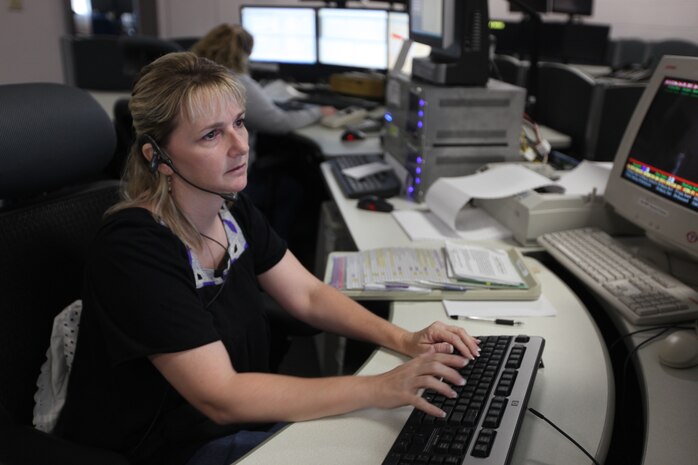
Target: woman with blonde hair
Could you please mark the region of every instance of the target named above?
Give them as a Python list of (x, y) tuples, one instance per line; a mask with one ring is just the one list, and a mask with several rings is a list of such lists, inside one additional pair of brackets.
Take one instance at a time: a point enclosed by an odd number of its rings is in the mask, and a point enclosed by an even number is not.
[[(130, 153), (123, 201), (109, 212), (91, 245), (85, 271), (82, 316), (66, 401), (54, 433), (72, 441), (125, 454), (133, 464), (228, 465), (266, 437), (282, 422), (300, 421), (369, 408), (391, 408), (410, 404), (434, 416), (444, 413), (419, 395), (424, 387), (451, 397), (456, 396), (451, 386), (465, 383), (457, 370), (478, 354), (478, 343), (461, 328), (438, 323), (412, 333), (381, 319), (305, 270), (244, 194), (248, 157), (244, 88), (224, 67), (188, 52), (167, 54), (146, 67), (134, 86), (130, 105), (138, 142)], [(269, 328), (260, 298), (264, 290), (292, 315), (323, 330), (383, 346), (406, 356), (404, 364), (388, 372), (370, 376), (341, 376), (313, 379), (269, 374)]]

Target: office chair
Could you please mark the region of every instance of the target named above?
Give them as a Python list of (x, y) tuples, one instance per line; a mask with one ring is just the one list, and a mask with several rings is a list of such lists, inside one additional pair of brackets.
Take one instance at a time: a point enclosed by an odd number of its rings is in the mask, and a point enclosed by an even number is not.
[(689, 56), (698, 57), (698, 44), (684, 40), (674, 39), (652, 42), (648, 46), (646, 61), (649, 69), (653, 69), (657, 66), (663, 56), (668, 55)]
[(526, 87), (526, 82), (528, 67), (526, 64), (517, 58), (510, 55), (500, 54), (495, 54), (492, 61), (493, 68), (492, 77), (511, 84), (522, 87)]
[(607, 64), (614, 70), (635, 68), (636, 69), (643, 69), (646, 65), (646, 60), (648, 56), (648, 51), (649, 43), (642, 39), (624, 38), (626, 39), (615, 39), (610, 42), (608, 50)]
[(81, 446), (44, 433), (31, 427), (37, 378), (49, 344), (54, 317), (65, 307), (80, 297), (85, 248), (100, 223), (104, 211), (118, 199), (119, 181), (99, 179), (113, 154), (115, 143), (114, 128), (108, 115), (90, 95), (80, 89), (60, 84), (33, 83), (0, 85), (0, 258), (0, 420), (0, 462), (4, 465), (94, 465), (129, 465), (124, 458), (111, 452)]
[(589, 114), (591, 99), (595, 83), (592, 78), (576, 68), (562, 63), (541, 62), (538, 68), (538, 81), (534, 117), (537, 122), (570, 136), (572, 143), (568, 154), (577, 158), (581, 159)]
[(611, 161), (615, 159), (616, 152), (637, 104), (646, 86), (645, 84), (636, 82), (626, 82), (618, 83), (603, 79), (597, 79), (591, 102), (582, 153), (583, 159), (599, 161)]
[(137, 77), (142, 67), (148, 64), (163, 55), (173, 52), (184, 51), (184, 48), (176, 42), (159, 38), (146, 36), (122, 36), (118, 39), (122, 54), (122, 58), (124, 67), (123, 71), (125, 75), (129, 76), (133, 79)]

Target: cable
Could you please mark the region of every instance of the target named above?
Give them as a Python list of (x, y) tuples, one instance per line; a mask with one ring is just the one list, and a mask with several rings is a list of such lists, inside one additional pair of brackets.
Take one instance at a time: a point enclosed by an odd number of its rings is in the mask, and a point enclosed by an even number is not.
[(600, 463), (575, 440), (542, 414), (529, 406), (528, 410), (536, 416), (540, 418), (545, 421), (570, 441), (576, 446), (596, 465), (600, 465)]

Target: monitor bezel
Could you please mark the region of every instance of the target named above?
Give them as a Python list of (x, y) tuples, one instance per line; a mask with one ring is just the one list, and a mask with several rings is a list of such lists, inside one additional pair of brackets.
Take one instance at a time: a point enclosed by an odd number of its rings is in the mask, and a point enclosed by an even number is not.
[(693, 260), (698, 260), (698, 214), (679, 204), (645, 189), (622, 176), (631, 149), (648, 110), (664, 79), (671, 78), (698, 81), (698, 58), (692, 57), (664, 56), (655, 70), (642, 95), (630, 120), (615, 156), (613, 166), (604, 195), (605, 200), (613, 209), (618, 214), (644, 230), (649, 238), (660, 245), (682, 252)]
[(317, 11), (318, 7), (313, 6), (295, 5), (272, 5), (268, 4), (264, 5), (260, 5), (244, 4), (239, 7), (239, 11), (240, 25), (244, 27), (243, 20), (243, 9), (260, 10), (266, 9), (289, 10), (300, 9), (313, 11), (315, 24), (314, 33), (315, 57), (315, 61), (292, 61), (288, 60), (284, 61), (264, 60), (252, 59), (250, 56), (250, 63), (257, 63), (287, 65), (297, 65), (312, 66), (318, 64), (319, 47), (318, 46), (318, 15)]

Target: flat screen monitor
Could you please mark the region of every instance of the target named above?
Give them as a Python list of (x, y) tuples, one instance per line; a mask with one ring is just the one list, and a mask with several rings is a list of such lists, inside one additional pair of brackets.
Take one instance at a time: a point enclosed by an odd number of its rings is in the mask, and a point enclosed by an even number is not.
[(665, 56), (655, 70), (632, 116), (615, 157), (614, 164), (605, 193), (605, 198), (615, 211), (646, 231), (647, 236), (659, 244), (678, 250), (693, 260), (698, 260), (698, 58)]
[(316, 13), (315, 8), (293, 7), (278, 7), (242, 6), (240, 11), (241, 25), (254, 37), (254, 44), (250, 60), (254, 62), (260, 62), (298, 64), (315, 64), (317, 60)]
[(320, 64), (378, 70), (386, 70), (388, 65), (388, 47), (387, 42), (388, 12), (384, 10), (372, 9), (330, 8), (318, 8), (318, 60)]
[(552, 0), (552, 12), (565, 13), (572, 15), (576, 15), (591, 16), (593, 9), (593, 0)]
[(459, 46), (454, 22), (447, 19), (455, 17), (455, 1), (431, 0), (414, 0), (410, 2), (409, 9), (410, 26), (409, 30), (410, 38), (416, 42), (430, 46), (438, 53), (443, 53), (457, 57), (458, 50), (453, 50)]
[[(409, 16), (407, 12), (388, 11), (388, 69), (393, 71), (404, 42), (409, 38)], [(401, 71), (408, 75), (411, 75), (411, 67), (413, 58), (418, 57), (428, 57), (432, 48), (427, 45), (416, 43), (412, 43)]]

